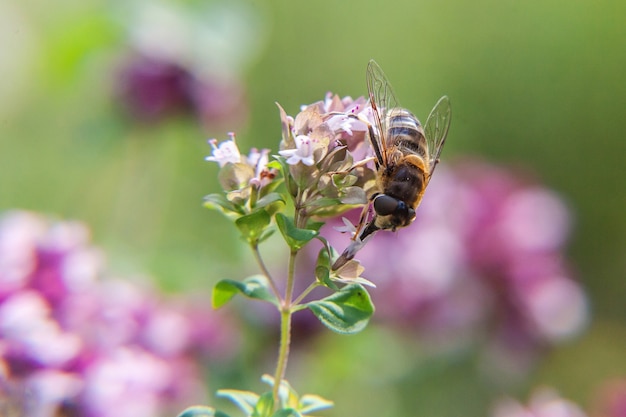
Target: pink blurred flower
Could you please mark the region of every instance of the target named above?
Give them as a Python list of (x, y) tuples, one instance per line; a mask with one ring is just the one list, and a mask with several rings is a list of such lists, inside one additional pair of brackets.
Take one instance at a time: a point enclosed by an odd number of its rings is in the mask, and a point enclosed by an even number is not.
[(236, 353), (238, 344), (229, 320), (217, 316), (213, 311), (186, 300), (165, 300), (151, 289), (128, 280), (106, 278), (102, 253), (90, 245), (88, 228), (78, 222), (52, 222), (37, 214), (17, 211), (4, 214), (0, 219), (0, 359), (4, 372), (0, 377), (16, 392), (29, 392), (20, 407), (25, 415), (36, 417), (52, 417), (61, 412), (89, 417), (128, 416), (132, 417), (171, 415), (190, 402), (203, 401), (204, 393), (200, 359), (226, 360)]
[(587, 417), (582, 409), (574, 403), (561, 397), (553, 390), (547, 388), (543, 388), (535, 391), (532, 396), (527, 407), (512, 399), (506, 399), (502, 400), (495, 405), (492, 412), (492, 417)]

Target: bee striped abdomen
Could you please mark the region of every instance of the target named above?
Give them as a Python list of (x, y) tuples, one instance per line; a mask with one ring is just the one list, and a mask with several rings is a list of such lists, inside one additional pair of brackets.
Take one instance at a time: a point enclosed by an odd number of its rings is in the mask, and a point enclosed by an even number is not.
[(389, 145), (393, 145), (405, 150), (423, 157), (426, 157), (426, 143), (423, 132), (423, 128), (415, 116), (406, 109), (394, 109), (389, 116), (388, 122), (387, 135)]

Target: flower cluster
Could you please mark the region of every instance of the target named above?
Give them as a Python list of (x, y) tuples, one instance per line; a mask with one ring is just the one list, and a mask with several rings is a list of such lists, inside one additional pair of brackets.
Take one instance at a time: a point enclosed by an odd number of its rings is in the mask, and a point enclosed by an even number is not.
[[(462, 341), (474, 341), (486, 332), (494, 337), (489, 356), (492, 361), (504, 357), (508, 367), (515, 362), (522, 368), (538, 348), (567, 338), (578, 333), (584, 327), (588, 317), (586, 298), (580, 286), (574, 281), (564, 259), (563, 250), (569, 232), (570, 216), (563, 202), (554, 192), (497, 167), (477, 161), (465, 161), (452, 166), (438, 166), (413, 225), (396, 233), (378, 233), (359, 253), (366, 277), (378, 286), (372, 297), (379, 307), (377, 317), (394, 325), (409, 326), (429, 340), (457, 344)], [(335, 247), (346, 247), (348, 239), (329, 227), (321, 231)], [(343, 225), (336, 219), (335, 227)]]
[(265, 229), (270, 223), (271, 218), (286, 201), (281, 194), (274, 192), (283, 181), (299, 215), (295, 225), (300, 228), (306, 228), (301, 219), (317, 219), (336, 215), (366, 203), (368, 190), (374, 186), (375, 176), (373, 169), (367, 166), (355, 166), (355, 155), (364, 155), (370, 150), (365, 140), (368, 120), (371, 116), (371, 110), (363, 96), (355, 100), (349, 97), (344, 98), (328, 93), (325, 100), (304, 106), (294, 119), (279, 106), (283, 134), (275, 161), (269, 162), (269, 150), (252, 149), (247, 157), (242, 155), (236, 143), (234, 133), (229, 133), (230, 139), (219, 143), (214, 139), (208, 140), (213, 152), (205, 160), (218, 163), (220, 170), (218, 178), (225, 194), (212, 194), (206, 197), (206, 207), (218, 209), (238, 222), (244, 238), (254, 245), (266, 236)]
[[(90, 245), (88, 229), (78, 222), (52, 222), (37, 214), (26, 212), (7, 212), (0, 219), (0, 410), (35, 417), (51, 417), (59, 415), (79, 415), (89, 417), (152, 417), (170, 415), (182, 404), (204, 398), (201, 370), (197, 367), (200, 356), (213, 355), (224, 359), (234, 351), (237, 341), (220, 327), (228, 325), (222, 317), (218, 322), (214, 313), (186, 302), (164, 302), (154, 293), (129, 281), (103, 277), (104, 258), (101, 251)], [(10, 397), (12, 405), (3, 407)]]
[(328, 92), (325, 100), (302, 107), (301, 112), (292, 119), (279, 105), (282, 127), (282, 137), (279, 154), (285, 159), (284, 171), (288, 173), (285, 177), (287, 189), (308, 216), (321, 217), (334, 216), (356, 206), (365, 204), (367, 200), (367, 192), (374, 186), (375, 172), (365, 165), (352, 169), (370, 150), (366, 139), (367, 123), (373, 123), (371, 108), (362, 96), (354, 100), (348, 96), (342, 99)]

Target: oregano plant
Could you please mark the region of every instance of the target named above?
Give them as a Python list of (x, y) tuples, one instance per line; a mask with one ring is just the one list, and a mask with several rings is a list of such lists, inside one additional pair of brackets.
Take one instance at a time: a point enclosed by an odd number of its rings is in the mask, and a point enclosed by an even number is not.
[[(322, 101), (306, 106), (293, 118), (278, 105), (282, 130), (278, 152), (272, 155), (269, 149), (251, 149), (247, 156), (239, 151), (234, 132), (229, 134), (229, 139), (220, 143), (211, 139), (212, 154), (205, 159), (219, 164), (218, 179), (223, 192), (208, 195), (205, 200), (205, 207), (221, 212), (233, 222), (241, 237), (249, 246), (258, 266), (259, 272), (253, 276), (221, 280), (213, 287), (212, 302), (213, 308), (223, 308), (235, 295), (272, 304), (280, 316), (280, 336), (276, 365), (272, 375), (264, 375), (261, 380), (268, 385), (268, 391), (260, 393), (228, 389), (218, 390), (217, 395), (231, 400), (247, 417), (269, 417), (306, 416), (332, 406), (332, 402), (315, 395), (299, 395), (285, 379), (292, 329), (292, 316), (307, 308), (329, 329), (337, 333), (352, 334), (363, 330), (375, 310), (366, 287), (374, 285), (360, 275), (364, 269), (357, 260), (350, 260), (336, 270), (331, 267), (339, 254), (319, 232), (326, 219), (337, 217), (348, 210), (368, 204), (368, 193), (375, 185), (375, 170), (359, 162), (369, 152), (366, 140), (372, 111), (364, 97), (354, 100), (329, 94)], [(289, 254), (285, 267), (285, 282), (278, 282), (266, 266), (259, 247), (277, 230), (283, 239)], [(298, 270), (297, 260), (305, 246), (317, 244), (320, 249), (312, 270)], [(178, 417), (228, 417), (225, 413), (208, 406), (194, 406), (183, 411)], [(324, 298), (309, 300), (308, 296), (319, 286), (328, 289)], [(345, 219), (345, 227), (339, 231), (354, 232), (355, 227)], [(295, 288), (306, 288), (299, 293)]]

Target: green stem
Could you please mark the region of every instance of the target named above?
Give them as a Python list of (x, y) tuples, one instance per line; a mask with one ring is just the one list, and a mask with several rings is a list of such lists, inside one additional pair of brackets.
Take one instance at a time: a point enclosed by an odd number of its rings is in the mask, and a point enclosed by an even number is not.
[(293, 306), (298, 306), (301, 302), (312, 290), (316, 288), (320, 285), (318, 281), (315, 281), (309, 285), (293, 302)]
[[(285, 296), (281, 304), (280, 312), (281, 320), (281, 326), (278, 358), (277, 363), (274, 380), (273, 394), (276, 411), (280, 406), (280, 401), (279, 392), (281, 383), (285, 376), (289, 353), (291, 337), (291, 317), (294, 311), (293, 297), (295, 278), (295, 270), (296, 258), (298, 253), (298, 249), (291, 249), (288, 266), (288, 272), (285, 292)], [(300, 187), (294, 202), (295, 204), (294, 222), (296, 227), (303, 228), (306, 224), (306, 215), (302, 210), (302, 190)], [(299, 296), (298, 300), (302, 299)]]
[(281, 326), (279, 348), (279, 352), (274, 380), (273, 396), (275, 401), (276, 409), (280, 408), (279, 389), (282, 381), (285, 375), (289, 352), (291, 333), (292, 301), (295, 277), (295, 261), (298, 250), (291, 250), (288, 267), (288, 273), (285, 294), (285, 298), (280, 309), (281, 321)]
[(291, 318), (292, 312), (288, 309), (283, 308), (281, 312), (281, 327), (280, 338), (279, 353), (276, 370), (274, 378), (273, 396), (276, 410), (280, 409), (280, 402), (279, 391), (281, 383), (284, 378), (289, 354), (291, 330)]
[(258, 244), (254, 244), (250, 246), (252, 246), (252, 250), (254, 254), (256, 261), (260, 268), (263, 274), (267, 277), (274, 295), (277, 297), (277, 300), (282, 301), (282, 298), (275, 282), (265, 264), (261, 256), (259, 249)]

